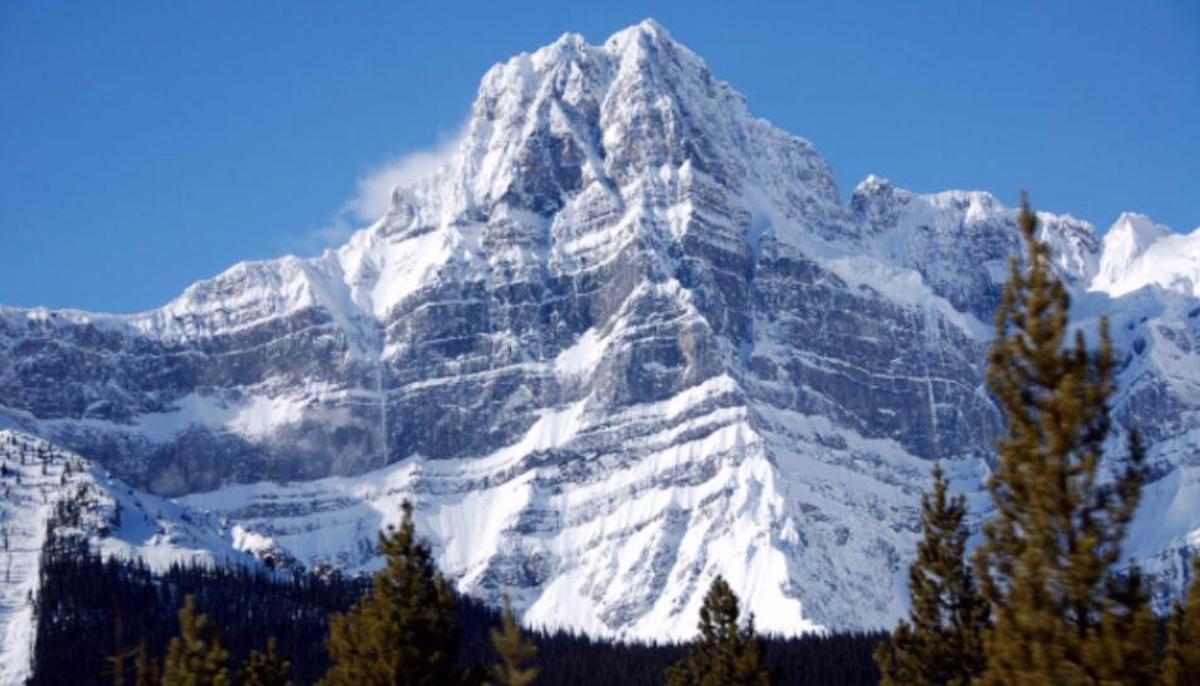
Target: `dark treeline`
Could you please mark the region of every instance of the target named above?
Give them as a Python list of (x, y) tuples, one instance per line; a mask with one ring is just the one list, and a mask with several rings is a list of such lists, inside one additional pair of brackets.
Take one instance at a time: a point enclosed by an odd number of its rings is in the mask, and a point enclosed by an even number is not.
[(220, 626), (224, 641), (238, 661), (253, 649), (263, 649), (268, 636), (276, 637), (280, 651), (292, 661), (295, 678), (304, 684), (315, 681), (329, 663), (323, 648), (330, 614), (345, 609), (365, 591), (366, 581), (335, 576), (323, 579), (307, 573), (285, 578), (242, 567), (173, 566), (157, 576), (141, 561), (103, 560), (78, 537), (50, 537), (43, 553), (40, 590), (34, 607), (37, 614), (33, 684), (113, 683), (106, 658), (124, 650), (134, 650), (143, 640), (152, 655), (164, 654), (169, 640), (178, 633), (177, 613), (187, 595), (195, 595), (198, 607)]
[[(142, 640), (153, 655), (165, 653), (169, 639), (178, 633), (177, 613), (187, 595), (195, 595), (198, 609), (220, 627), (223, 642), (238, 663), (253, 649), (262, 650), (269, 636), (276, 637), (279, 652), (292, 662), (291, 676), (297, 684), (314, 683), (330, 666), (325, 647), (331, 613), (344, 611), (366, 591), (370, 580), (333, 575), (324, 578), (302, 573), (289, 577), (238, 567), (175, 566), (155, 575), (144, 563), (112, 559), (104, 560), (77, 537), (51, 537), (43, 553), (41, 588), (35, 603), (38, 615), (32, 684), (113, 684), (110, 656), (137, 649)], [(686, 646), (611, 643), (562, 632), (526, 632), (537, 645), (538, 684), (584, 686), (619, 683), (631, 686), (663, 684), (664, 671), (686, 653)], [(879, 676), (870, 656), (881, 634), (837, 634), (793, 639), (763, 638), (764, 664), (779, 677), (779, 684), (877, 684)], [(464, 635), (460, 661), (484, 666), (497, 660), (488, 632), (502, 622), (498, 611), (464, 596), (458, 604), (458, 619)], [(132, 655), (125, 673), (128, 683), (133, 683)]]
[[(688, 646), (678, 645), (651, 646), (605, 642), (562, 633), (550, 634), (530, 633), (538, 648), (538, 662), (541, 668), (537, 684), (584, 686), (618, 684), (633, 686), (661, 686), (665, 670), (685, 655)], [(879, 684), (879, 672), (872, 659), (872, 651), (885, 635), (864, 633), (841, 633), (823, 637), (815, 636), (788, 639), (763, 637), (764, 664), (781, 685), (838, 684), (853, 686)]]

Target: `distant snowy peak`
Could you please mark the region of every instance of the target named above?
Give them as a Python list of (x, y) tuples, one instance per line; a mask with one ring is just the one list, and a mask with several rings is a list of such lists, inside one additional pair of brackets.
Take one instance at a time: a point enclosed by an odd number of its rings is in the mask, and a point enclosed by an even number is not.
[[(980, 191), (949, 190), (925, 194), (919, 194), (896, 186), (886, 179), (871, 175), (857, 186), (851, 197), (850, 205), (860, 220), (870, 226), (870, 232), (879, 235), (896, 229), (902, 234), (917, 230), (941, 234), (947, 237), (946, 243), (982, 240), (995, 241), (998, 237), (1015, 248), (1008, 254), (1016, 254), (1019, 238), (1015, 228), (1019, 208), (1005, 205), (991, 193)], [(1064, 277), (1073, 282), (1083, 282), (1095, 272), (1099, 241), (1091, 224), (1068, 215), (1038, 211), (1039, 230), (1038, 237), (1050, 245)]]
[(852, 210), (877, 233), (895, 227), (903, 210), (918, 197), (916, 193), (895, 186), (890, 180), (871, 174), (853, 190), (850, 203)]
[(1157, 240), (1171, 234), (1167, 228), (1156, 224), (1144, 215), (1133, 213), (1124, 213), (1116, 221), (1104, 238), (1100, 270), (1097, 276), (1097, 284), (1115, 284), (1121, 280), (1135, 261)]
[(1124, 213), (1110, 229), (1104, 238), (1099, 270), (1091, 284), (1090, 290), (1102, 292), (1115, 298), (1151, 285), (1193, 296), (1200, 294), (1200, 231), (1187, 235), (1173, 233), (1166, 227), (1155, 223), (1143, 214)]
[(1084, 287), (1093, 277), (1097, 270), (1101, 243), (1092, 224), (1068, 215), (1039, 212), (1037, 214), (1039, 225), (1038, 238), (1049, 246), (1053, 262), (1066, 282), (1073, 287)]
[(1105, 236), (1104, 247), (1106, 253), (1111, 251), (1122, 250), (1128, 251), (1128, 257), (1135, 257), (1160, 238), (1170, 235), (1171, 231), (1167, 227), (1157, 224), (1144, 214), (1131, 212), (1124, 212), (1117, 220)]
[[(954, 190), (923, 194), (900, 188), (884, 178), (870, 176), (857, 186), (848, 204), (866, 239), (851, 249), (873, 254), (886, 263), (918, 272), (927, 285), (961, 312), (970, 313), (981, 322), (990, 320), (999, 301), (1001, 287), (1007, 278), (1010, 258), (1021, 253), (1020, 236), (1016, 223), (1019, 208), (1007, 206), (988, 192)], [(1073, 287), (1088, 284), (1096, 270), (1099, 241), (1091, 224), (1068, 216), (1039, 211), (1039, 238), (1050, 245), (1059, 275)]]
[[(920, 194), (905, 190), (880, 177), (870, 176), (853, 191), (849, 206), (871, 240), (863, 248), (876, 251), (883, 259), (921, 272), (933, 288), (960, 309), (983, 315), (995, 309), (995, 289), (1006, 280), (1009, 257), (1022, 253), (1016, 225), (1018, 208), (1005, 205), (987, 192), (957, 190)], [(1200, 229), (1190, 234), (1179, 234), (1141, 214), (1125, 212), (1101, 238), (1091, 224), (1068, 215), (1038, 211), (1038, 238), (1049, 245), (1058, 274), (1072, 287), (1118, 297), (1152, 286), (1191, 297), (1200, 296)]]

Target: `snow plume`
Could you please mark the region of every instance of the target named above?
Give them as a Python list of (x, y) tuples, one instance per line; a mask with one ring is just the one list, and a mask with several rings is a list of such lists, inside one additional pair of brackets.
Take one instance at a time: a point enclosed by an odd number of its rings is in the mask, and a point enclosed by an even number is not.
[(342, 213), (362, 223), (373, 222), (386, 212), (390, 204), (394, 188), (410, 186), (423, 178), (432, 174), (451, 159), (457, 148), (462, 137), (461, 133), (451, 137), (446, 137), (434, 147), (409, 153), (393, 159), (375, 168), (358, 180), (356, 194), (343, 205)]
[(435, 172), (452, 158), (465, 134), (465, 125), (452, 135), (440, 135), (438, 143), (430, 147), (403, 154), (371, 169), (357, 180), (355, 192), (338, 210), (326, 225), (310, 232), (306, 238), (304, 248), (309, 251), (318, 250), (344, 244), (355, 231), (378, 220), (388, 210), (394, 188), (410, 186)]

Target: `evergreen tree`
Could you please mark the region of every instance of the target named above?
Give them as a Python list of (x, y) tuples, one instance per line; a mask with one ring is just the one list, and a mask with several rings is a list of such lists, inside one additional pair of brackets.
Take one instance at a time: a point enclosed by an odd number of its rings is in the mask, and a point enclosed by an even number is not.
[(455, 617), (457, 600), (448, 582), (436, 569), (429, 547), (417, 539), (412, 520), (412, 506), (405, 501), (401, 525), (381, 533), (379, 542), (386, 566), (374, 575), (371, 592), (348, 611), (332, 618), (328, 648), (333, 664), (323, 682), (330, 686), (387, 686), (403, 684), (407, 686), (441, 686), (467, 681), (468, 673), (456, 665), (460, 636)]
[(501, 629), (491, 628), (490, 635), (492, 644), (501, 661), (491, 668), (491, 683), (495, 686), (527, 686), (536, 680), (539, 670), (536, 666), (531, 665), (537, 654), (537, 646), (523, 636), (519, 626), (512, 613), (510, 601), (506, 594), (504, 600)]
[(875, 654), (884, 686), (967, 685), (984, 670), (982, 635), (988, 623), (989, 613), (987, 605), (977, 591), (971, 571), (966, 562), (965, 551), (968, 535), (964, 522), (966, 507), (963, 496), (947, 498), (947, 486), (941, 466), (934, 467), (934, 491), (922, 497), (922, 520), (923, 538), (917, 548), (917, 557), (909, 572), (911, 614), (908, 620), (899, 623), (889, 642), (880, 644)]
[(276, 638), (270, 637), (268, 641), (265, 653), (253, 649), (238, 669), (238, 680), (239, 686), (292, 686), (290, 675), (291, 663), (278, 654)]
[(128, 659), (136, 653), (137, 649), (126, 648), (124, 644), (123, 627), (123, 614), (119, 605), (114, 605), (114, 623), (115, 649), (114, 653), (106, 657), (105, 661), (112, 675), (114, 686), (125, 686), (125, 666)]
[(229, 686), (228, 663), (230, 655), (222, 645), (217, 630), (203, 614), (197, 615), (195, 596), (189, 595), (185, 600), (184, 606), (178, 613), (180, 636), (173, 638), (170, 642), (164, 664), (162, 682), (163, 686)]
[(762, 649), (757, 636), (752, 615), (743, 629), (738, 626), (739, 600), (722, 577), (718, 575), (712, 583), (701, 608), (699, 625), (700, 636), (685, 658), (668, 669), (666, 673), (666, 683), (670, 686), (767, 686), (773, 681), (762, 663)]
[(1134, 567), (1125, 578), (1114, 578), (1109, 581), (1107, 597), (1103, 599), (1104, 610), (1095, 639), (1084, 644), (1085, 663), (1092, 666), (1103, 684), (1156, 684), (1159, 679), (1157, 647), (1157, 625), (1140, 572)]
[(1176, 603), (1168, 624), (1168, 640), (1163, 662), (1161, 683), (1165, 686), (1200, 686), (1200, 554), (1192, 559), (1192, 579), (1184, 603)]
[[(1037, 219), (1024, 199), (1018, 223), (1028, 252), (1024, 268), (1015, 258), (996, 318), (997, 334), (989, 358), (988, 382), (1007, 419), (1006, 433), (998, 443), (1000, 458), (988, 485), (997, 514), (984, 527), (984, 541), (977, 552), (976, 569), (982, 594), (991, 604), (995, 624), (983, 636), (987, 663), (981, 684), (1096, 684), (1118, 678), (1112, 665), (1129, 663), (1123, 656), (1140, 653), (1149, 637), (1123, 633), (1140, 622), (1142, 594), (1114, 574), (1122, 540), (1139, 499), (1142, 475), (1140, 442), (1134, 436), (1127, 466), (1107, 480), (1101, 472), (1102, 450), (1110, 429), (1108, 401), (1113, 391), (1113, 356), (1106, 321), (1101, 321), (1099, 350), (1091, 354), (1080, 331), (1067, 347), (1069, 299), (1065, 286), (1052, 272), (1050, 250), (1035, 237)], [(1087, 648), (1089, 644), (1107, 643), (1110, 654)]]
[(143, 640), (140, 644), (135, 664), (135, 686), (160, 686), (162, 682), (161, 675), (158, 662), (151, 657), (147, 643)]

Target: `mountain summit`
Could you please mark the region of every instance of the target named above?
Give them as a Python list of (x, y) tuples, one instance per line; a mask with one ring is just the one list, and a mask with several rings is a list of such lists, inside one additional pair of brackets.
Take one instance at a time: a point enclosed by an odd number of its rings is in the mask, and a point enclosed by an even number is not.
[[(353, 572), (378, 566), (374, 535), (412, 498), (417, 525), (460, 590), (495, 602), (506, 593), (527, 622), (625, 638), (683, 638), (691, 635), (704, 590), (721, 573), (769, 633), (889, 626), (906, 610), (905, 574), (919, 530), (919, 497), (937, 460), (980, 516), (1000, 417), (982, 382), (992, 318), (1018, 237), (1013, 212), (988, 193), (953, 191), (922, 196), (871, 176), (844, 203), (827, 164), (810, 143), (751, 116), (743, 98), (655, 22), (646, 20), (595, 46), (572, 34), (488, 70), (455, 155), (430, 177), (396, 190), (385, 216), (322, 256), (240, 264), (154, 311), (128, 316), (7, 308), (0, 311), (0, 422), (53, 441), (210, 523), (220, 544), (285, 565), (331, 564)], [(1131, 240), (1100, 240), (1090, 224), (1043, 212), (1040, 226), (1086, 329), (1108, 314), (1122, 359), (1115, 416), (1147, 437), (1154, 473), (1127, 552), (1158, 580), (1164, 600), (1184, 577), (1182, 555), (1200, 536), (1196, 418), (1200, 403), (1200, 306), (1188, 281), (1158, 278), (1115, 290), (1168, 240), (1178, 274), (1200, 253), (1194, 244), (1123, 218)]]

